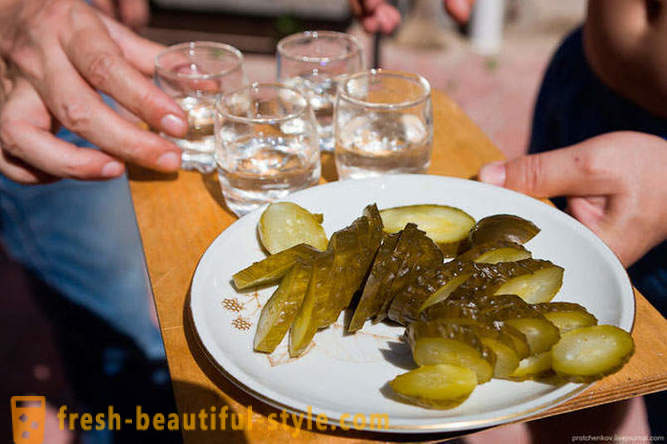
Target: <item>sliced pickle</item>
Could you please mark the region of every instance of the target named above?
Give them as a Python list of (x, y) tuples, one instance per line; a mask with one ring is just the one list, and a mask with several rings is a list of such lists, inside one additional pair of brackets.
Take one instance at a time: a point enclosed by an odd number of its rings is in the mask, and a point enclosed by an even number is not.
[(501, 262), (513, 262), (531, 258), (531, 253), (521, 245), (517, 243), (506, 241), (496, 241), (473, 246), (455, 259), (461, 262), (471, 262), (493, 264)]
[(469, 240), (472, 245), (477, 245), (497, 241), (507, 241), (520, 244), (524, 244), (538, 234), (540, 229), (531, 222), (518, 216), (506, 214), (498, 214), (480, 219), (470, 231), (469, 236)]
[(476, 372), (478, 384), (486, 382), (493, 376), (493, 369), (496, 361), (496, 357), (492, 350), (483, 345), (472, 326), (468, 325), (437, 321), (429, 322), (416, 322), (409, 325), (406, 334), (412, 350), (414, 360), (418, 365), (447, 364), (462, 366), (471, 369)]
[(547, 261), (540, 261), (526, 260), (532, 265), (536, 265), (533, 272), (510, 278), (496, 290), (495, 294), (515, 294), (521, 297), (528, 303), (538, 303), (549, 302), (557, 293), (561, 287), (562, 283), (564, 269)]
[(280, 343), (287, 332), (301, 305), (307, 291), (312, 271), (312, 265), (300, 261), (296, 263), (282, 280), (280, 284), (262, 309), (254, 339), (254, 350), (271, 354)]
[(474, 219), (464, 211), (455, 207), (431, 204), (433, 205), (412, 205), (385, 209), (380, 212), (383, 222), (385, 232), (392, 233), (400, 231), (409, 223), (414, 223), (430, 237), (442, 250), (445, 257), (453, 257), (458, 253), (460, 243), (466, 240), (469, 232), (475, 223)]
[(392, 320), (406, 325), (410, 322), (417, 320), (422, 303), (429, 298), (431, 294), (444, 285), (451, 279), (451, 273), (442, 265), (426, 270), (418, 275), (395, 296), (390, 307), (389, 316)]
[(383, 235), (383, 224), (381, 216), (376, 204), (372, 204), (365, 207), (363, 214), (369, 219), (369, 245), (368, 252), (371, 257), (368, 261), (370, 263), (382, 241)]
[(340, 313), (349, 303), (360, 284), (366, 270), (362, 261), (362, 254), (366, 250), (368, 233), (368, 219), (364, 216), (355, 221), (352, 225), (336, 232), (331, 237), (328, 248), (334, 253), (334, 258), (330, 277), (329, 275), (331, 289), (328, 297), (330, 302), (327, 310), (323, 315), (320, 327), (325, 327), (335, 322), (338, 318)]
[(277, 282), (286, 274), (298, 259), (309, 260), (321, 252), (310, 246), (305, 244), (300, 244), (279, 252), (249, 266), (233, 275), (233, 280), (236, 288), (239, 290), (270, 284)]
[(540, 377), (544, 376), (552, 370), (552, 353), (550, 350), (522, 359), (519, 363), (518, 367), (509, 375), (506, 376), (509, 379), (522, 381), (523, 380), (540, 378)]
[(390, 235), (384, 235), (383, 240), (374, 259), (372, 267), (364, 286), (362, 294), (347, 328), (347, 332), (354, 332), (362, 328), (366, 320), (374, 316), (379, 310), (382, 304), (380, 290), (386, 276), (393, 269), (394, 263), (401, 259), (392, 255), (400, 238), (400, 233)]
[(513, 295), (497, 295), (486, 300), (483, 305), (482, 312), (484, 316), (495, 321), (501, 321), (524, 334), (528, 343), (531, 354), (537, 354), (548, 350), (560, 339), (559, 330), (552, 323), (517, 296)]
[[(440, 250), (434, 242), (422, 232), (418, 231), (413, 241), (413, 247), (408, 255), (406, 255), (389, 290), (389, 296), (385, 299), (385, 303), (381, 309), (386, 308), (388, 317), (396, 322), (402, 323), (404, 322), (401, 315), (403, 300), (395, 300), (399, 295), (403, 296), (405, 294), (404, 290), (420, 276), (430, 270), (436, 269), (442, 265), (443, 256)], [(391, 304), (386, 304), (388, 300)]]
[(386, 319), (388, 308), (392, 301), (393, 297), (391, 293), (393, 281), (399, 276), (403, 275), (409, 271), (409, 267), (405, 260), (418, 253), (415, 242), (421, 231), (417, 229), (415, 224), (409, 223), (402, 231), (398, 242), (392, 256), (395, 260), (390, 263), (391, 267), (383, 280), (379, 290), (378, 299), (381, 301), (379, 309), (374, 315), (373, 322), (376, 323)]
[(557, 374), (569, 380), (579, 382), (586, 382), (601, 378), (617, 371), (627, 362), (634, 352), (634, 342), (629, 333), (617, 327), (609, 325), (599, 325), (595, 326), (578, 328), (565, 333), (557, 344), (552, 348), (552, 367)]
[(466, 273), (454, 277), (443, 286), (437, 290), (429, 297), (422, 304), (419, 308), (419, 312), (420, 312), (427, 308), (444, 300), (454, 291), (468, 279), (471, 277), (472, 273)]
[(475, 388), (477, 384), (475, 372), (470, 369), (458, 366), (445, 364), (423, 366), (398, 376), (388, 383), (400, 399), (409, 403), (432, 409), (446, 409), (454, 407), (465, 401)]
[(259, 237), (263, 246), (271, 255), (299, 244), (304, 243), (320, 250), (326, 249), (328, 242), (327, 237), (321, 224), (321, 218), (314, 215), (298, 205), (290, 202), (277, 202), (269, 205), (262, 214), (258, 226)]
[(289, 347), (289, 353), (291, 357), (296, 357), (300, 355), (305, 351), (322, 322), (323, 316), (330, 307), (330, 301), (329, 296), (331, 289), (331, 283), (330, 276), (332, 271), (334, 255), (331, 251), (327, 251), (320, 254), (313, 262), (313, 267), (307, 291), (303, 301), (290, 328)]
[(558, 328), (561, 334), (577, 328), (592, 326), (597, 324), (597, 319), (582, 306), (576, 303), (562, 302), (553, 302), (549, 303), (534, 304), (532, 308), (541, 313)]

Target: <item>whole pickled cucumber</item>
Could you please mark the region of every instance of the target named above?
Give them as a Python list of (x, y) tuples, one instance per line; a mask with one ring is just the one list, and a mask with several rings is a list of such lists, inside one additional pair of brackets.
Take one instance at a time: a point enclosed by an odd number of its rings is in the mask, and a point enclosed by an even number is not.
[(269, 256), (262, 260), (254, 263), (248, 267), (234, 274), (232, 278), (236, 288), (239, 290), (260, 286), (267, 285), (277, 282), (286, 274), (298, 259), (302, 259), (306, 260), (314, 258), (320, 251), (306, 244), (300, 244)]
[(507, 241), (520, 244), (524, 244), (538, 234), (540, 230), (536, 225), (529, 221), (518, 216), (506, 214), (498, 214), (480, 219), (470, 231), (468, 236), (469, 242), (473, 245), (477, 245), (497, 241)]

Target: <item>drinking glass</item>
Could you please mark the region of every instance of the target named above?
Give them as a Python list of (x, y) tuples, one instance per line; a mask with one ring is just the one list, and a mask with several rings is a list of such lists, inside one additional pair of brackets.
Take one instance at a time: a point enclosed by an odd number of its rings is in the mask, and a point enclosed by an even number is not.
[(305, 97), (297, 90), (283, 85), (269, 83), (255, 84), (221, 96), (217, 104), (215, 135), (216, 139), (216, 156), (218, 175), (227, 206), (235, 213), (240, 216), (266, 203), (284, 198), (289, 193), (318, 184), (321, 168), (315, 117)]
[(187, 170), (197, 170), (203, 173), (211, 173), (215, 168), (214, 152), (215, 148), (214, 124), (215, 102), (218, 94), (234, 90), (248, 84), (242, 67), (243, 57), (240, 51), (233, 47), (225, 44), (201, 41), (178, 44), (170, 47), (157, 55), (155, 62), (156, 67), (155, 82), (160, 88), (174, 99), (186, 113), (188, 122), (188, 132), (184, 139), (174, 138), (163, 135), (176, 143), (182, 149), (181, 168)]
[(340, 179), (369, 177), (391, 173), (424, 173), (430, 164), (433, 135), (433, 120), (430, 85), (424, 78), (416, 74), (382, 70), (371, 70), (347, 76), (339, 86), (334, 117), (336, 146), (335, 151), (336, 168)]
[(343, 33), (328, 31), (308, 31), (289, 36), (281, 40), (277, 46), (277, 77), (280, 82), (300, 90), (307, 98), (316, 116), (320, 141), (320, 149), (324, 151), (333, 151), (334, 146), (333, 129), (333, 110), (336, 94), (337, 82), (343, 75), (357, 72), (364, 69), (363, 55), (361, 46), (353, 36)]

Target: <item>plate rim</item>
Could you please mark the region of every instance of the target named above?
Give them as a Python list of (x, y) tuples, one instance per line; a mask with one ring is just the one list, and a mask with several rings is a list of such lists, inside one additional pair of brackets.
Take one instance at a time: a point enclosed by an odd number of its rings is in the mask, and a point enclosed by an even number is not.
[[(472, 420), (457, 420), (453, 417), (438, 419), (446, 422), (420, 425), (390, 425), (386, 428), (372, 429), (367, 426), (356, 431), (390, 433), (411, 433), (420, 434), (424, 433), (455, 432), (490, 427), (529, 417), (561, 404), (583, 392), (598, 381), (588, 383), (567, 383), (556, 390), (564, 390), (568, 385), (572, 388), (554, 399), (520, 411), (490, 418), (483, 418)], [(568, 219), (580, 228), (613, 258), (614, 266), (623, 270), (623, 283), (628, 285), (632, 298), (632, 315), (630, 319), (629, 333), (634, 332), (636, 312), (636, 299), (629, 275), (617, 256), (593, 231), (568, 214), (533, 197), (511, 190), (467, 179), (446, 176), (414, 174), (397, 174), (370, 178), (329, 182), (292, 193), (281, 200), (290, 200), (303, 194), (313, 193), (317, 189), (344, 186), (353, 182), (376, 182), (416, 178), (443, 181), (443, 186), (447, 182), (473, 184), (477, 187), (490, 188), (514, 195), (521, 199), (531, 199), (532, 203), (545, 206), (556, 217)], [(308, 412), (273, 399), (265, 395), (243, 383), (228, 370), (213, 355), (210, 350), (219, 348), (200, 333), (202, 329), (195, 315), (193, 306), (196, 305), (192, 296), (197, 283), (196, 277), (208, 252), (211, 248), (225, 232), (241, 222), (264, 210), (269, 204), (265, 204), (238, 219), (221, 231), (200, 256), (191, 281), (188, 309), (194, 332), (205, 357), (220, 373), (237, 387), (253, 397), (273, 407), (297, 414), (308, 415)], [(328, 424), (339, 426), (341, 422), (340, 418), (326, 413)], [(310, 414), (315, 417), (318, 412), (311, 410)], [(274, 391), (260, 383), (263, 388)]]

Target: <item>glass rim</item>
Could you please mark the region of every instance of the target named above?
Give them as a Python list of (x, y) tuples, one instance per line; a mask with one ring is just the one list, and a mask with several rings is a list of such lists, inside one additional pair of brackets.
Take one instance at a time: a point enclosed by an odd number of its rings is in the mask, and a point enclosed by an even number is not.
[[(330, 62), (348, 59), (354, 57), (362, 52), (362, 48), (357, 38), (350, 34), (335, 31), (321, 30), (310, 30), (290, 35), (283, 38), (277, 43), (277, 51), (280, 56), (293, 60), (312, 63)], [(288, 44), (301, 39), (311, 40), (315, 40), (321, 37), (334, 37), (353, 43), (354, 50), (346, 54), (337, 56), (302, 56), (291, 54), (285, 46)]]
[[(424, 77), (419, 74), (399, 71), (380, 69), (369, 69), (371, 70), (362, 71), (352, 74), (346, 75), (338, 87), (338, 98), (360, 106), (378, 109), (399, 109), (412, 107), (421, 104), (430, 98), (431, 94), (431, 88), (430, 84)], [(423, 91), (421, 95), (415, 99), (392, 103), (373, 102), (353, 97), (346, 91), (346, 86), (350, 80), (365, 77), (389, 77), (398, 78), (410, 81), (422, 87)]]
[[(280, 83), (274, 82), (253, 82), (253, 83), (239, 88), (235, 90), (219, 95), (215, 105), (216, 109), (224, 118), (238, 122), (245, 123), (278, 123), (297, 118), (309, 110), (309, 104), (307, 99), (301, 92), (296, 89)], [(303, 100), (304, 104), (298, 111), (290, 113), (281, 117), (246, 117), (233, 114), (228, 111), (228, 107), (224, 103), (226, 99), (244, 90), (260, 89), (261, 88), (271, 88), (277, 90), (287, 90), (295, 94)]]
[[(185, 79), (198, 80), (222, 77), (241, 68), (244, 60), (242, 52), (236, 48), (230, 45), (222, 43), (210, 41), (191, 41), (172, 45), (166, 48), (155, 56), (154, 64), (156, 69), (156, 74), (167, 77), (178, 79)], [(205, 74), (176, 73), (166, 68), (160, 64), (160, 58), (173, 52), (195, 47), (210, 48), (223, 50), (236, 57), (236, 63), (232, 66), (222, 71), (213, 73)]]

